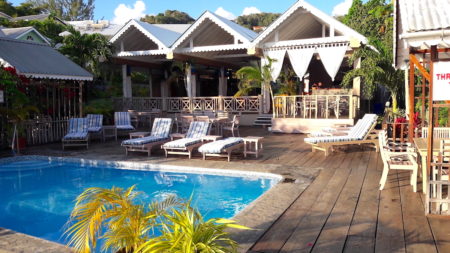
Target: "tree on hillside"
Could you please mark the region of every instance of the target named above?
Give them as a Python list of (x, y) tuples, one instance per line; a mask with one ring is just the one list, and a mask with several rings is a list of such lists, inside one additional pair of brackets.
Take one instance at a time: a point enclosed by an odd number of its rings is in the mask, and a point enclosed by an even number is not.
[(195, 20), (190, 16), (187, 13), (175, 10), (167, 10), (163, 13), (160, 13), (156, 15), (146, 15), (145, 17), (141, 18), (141, 22), (142, 21), (153, 24), (189, 24), (194, 22)]
[(255, 26), (259, 26), (266, 27), (270, 25), (274, 20), (278, 18), (281, 14), (277, 13), (259, 13), (257, 14), (252, 14), (248, 15), (240, 16), (236, 19), (236, 23), (243, 26), (248, 28), (251, 29)]
[(16, 10), (14, 6), (9, 2), (6, 0), (0, 0), (0, 12), (2, 12), (10, 16), (14, 16), (16, 14)]
[(56, 21), (50, 16), (50, 17), (44, 20), (32, 20), (28, 21), (26, 20), (22, 20), (14, 22), (4, 19), (0, 21), (0, 26), (10, 28), (22, 27), (31, 26), (38, 30), (41, 34), (50, 39), (52, 44), (55, 45), (62, 42), (63, 38), (59, 34), (67, 29), (64, 25)]
[(41, 8), (48, 12), (49, 12), (60, 18), (64, 20), (86, 20), (93, 19), (94, 8), (94, 4), (95, 0), (28, 0), (27, 4), (28, 3), (32, 4), (36, 8)]

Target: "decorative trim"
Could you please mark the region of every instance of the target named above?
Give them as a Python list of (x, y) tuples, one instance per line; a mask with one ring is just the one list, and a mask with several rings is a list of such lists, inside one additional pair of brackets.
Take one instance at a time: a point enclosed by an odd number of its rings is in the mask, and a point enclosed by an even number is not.
[(339, 31), (350, 37), (352, 36), (357, 38), (364, 43), (367, 43), (367, 38), (345, 25), (333, 18), (316, 8), (302, 0), (300, 0), (293, 5), (268, 27), (253, 41), (253, 45), (256, 47), (263, 39), (267, 37), (276, 29), (283, 23), (294, 13), (300, 8), (303, 8), (319, 19), (328, 24), (334, 26), (335, 30)]
[(141, 32), (151, 40), (157, 44), (159, 48), (169, 49), (168, 48), (170, 47), (166, 45), (161, 41), (154, 35), (140, 25), (136, 20), (132, 19), (124, 26), (112, 37), (110, 41), (111, 43), (115, 43), (127, 30), (134, 26), (137, 29)]
[(250, 44), (232, 44), (230, 45), (222, 45), (208, 46), (204, 46), (189, 48), (181, 48), (176, 50), (175, 52), (180, 53), (191, 53), (202, 52), (221, 51), (236, 50), (243, 49), (247, 49), (249, 45)]
[(64, 75), (46, 74), (27, 73), (23, 73), (23, 72), (19, 74), (22, 74), (29, 78), (44, 79), (48, 79), (67, 80), (71, 80), (88, 81), (92, 81), (93, 79), (93, 77), (83, 76), (74, 76)]
[(208, 11), (205, 11), (201, 16), (200, 18), (195, 21), (195, 23), (190, 26), (174, 43), (171, 48), (174, 50), (175, 49), (180, 46), (180, 44), (184, 42), (206, 19), (208, 19), (220, 27), (231, 35), (236, 37), (240, 40), (246, 44), (250, 44), (251, 41), (243, 36), (238, 32), (223, 22), (214, 15)]
[(126, 51), (120, 52), (116, 54), (117, 57), (136, 56), (142, 56), (159, 55), (163, 55), (167, 54), (168, 50), (141, 50), (139, 51)]

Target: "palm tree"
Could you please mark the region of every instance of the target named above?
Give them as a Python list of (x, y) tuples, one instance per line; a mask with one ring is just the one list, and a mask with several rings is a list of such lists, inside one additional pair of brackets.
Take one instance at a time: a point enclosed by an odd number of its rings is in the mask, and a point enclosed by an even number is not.
[(63, 41), (63, 46), (61, 46), (59, 50), (68, 57), (75, 62), (84, 68), (88, 69), (96, 75), (99, 75), (99, 63), (108, 59), (109, 59), (113, 51), (113, 47), (106, 37), (102, 35), (97, 33), (91, 34), (82, 34), (70, 26), (68, 28), (70, 35), (66, 36)]
[(133, 190), (136, 188), (133, 186), (127, 189), (117, 188), (107, 189), (95, 187), (86, 189), (82, 194), (78, 196), (69, 221), (70, 226), (65, 232), (69, 239), (68, 244), (75, 249), (76, 252), (91, 252), (96, 248), (99, 237), (105, 240), (101, 251), (124, 252), (132, 252), (154, 236), (154, 229), (158, 223), (158, 218), (170, 208), (181, 206), (181, 201), (174, 197), (169, 197), (163, 201), (159, 202), (153, 202), (146, 206), (141, 204), (136, 204), (136, 197), (141, 194)]
[(257, 65), (251, 66), (247, 66), (243, 67), (236, 72), (237, 76), (240, 80), (238, 87), (239, 89), (235, 96), (246, 96), (252, 90), (256, 88), (267, 89), (270, 94), (272, 102), (272, 108), (274, 108), (274, 97), (273, 90), (271, 84), (272, 78), (271, 74), (272, 70), (272, 63), (277, 60), (268, 57), (264, 60), (268, 63), (261, 67)]
[(395, 114), (398, 110), (398, 96), (400, 93), (404, 80), (403, 71), (394, 68), (392, 64), (392, 54), (388, 48), (381, 41), (375, 40), (369, 43), (374, 46), (376, 50), (367, 46), (365, 46), (357, 50), (349, 59), (351, 65), (359, 58), (362, 59), (360, 68), (352, 70), (346, 73), (341, 84), (345, 87), (351, 87), (352, 85), (353, 78), (357, 77), (361, 77), (364, 84), (363, 87), (363, 96), (368, 99), (371, 99), (376, 89), (376, 85), (379, 84), (385, 87), (390, 93), (392, 101), (392, 109)]
[(186, 253), (209, 252), (236, 252), (237, 244), (234, 240), (230, 239), (229, 234), (224, 230), (228, 228), (249, 229), (247, 227), (235, 224), (233, 220), (213, 218), (205, 222), (202, 216), (198, 210), (191, 207), (189, 201), (182, 210), (173, 210), (173, 212), (164, 214), (164, 224), (162, 224), (162, 235), (152, 239), (142, 245), (137, 251), (145, 253), (168, 252), (181, 252)]

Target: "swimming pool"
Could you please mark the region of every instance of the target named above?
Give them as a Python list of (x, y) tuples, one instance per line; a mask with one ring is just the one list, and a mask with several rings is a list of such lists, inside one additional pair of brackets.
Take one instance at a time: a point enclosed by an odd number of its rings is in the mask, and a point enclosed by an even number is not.
[(231, 218), (260, 196), (278, 182), (282, 177), (273, 174), (211, 169), (202, 169), (172, 166), (122, 162), (93, 161), (80, 159), (33, 156), (8, 159), (0, 159), (0, 227), (6, 228), (63, 244), (66, 240), (62, 236), (64, 225), (67, 221), (74, 204), (74, 199), (85, 189), (89, 187), (100, 187), (109, 188), (113, 186), (125, 188), (136, 185), (138, 190), (143, 192), (144, 201), (161, 200), (170, 195), (176, 195), (186, 199), (192, 196), (193, 202), (207, 219), (215, 217)]

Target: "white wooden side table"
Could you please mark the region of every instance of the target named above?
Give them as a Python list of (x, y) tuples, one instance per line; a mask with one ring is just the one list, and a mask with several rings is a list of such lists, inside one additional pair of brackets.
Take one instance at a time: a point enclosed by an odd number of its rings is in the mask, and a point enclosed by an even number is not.
[(247, 154), (254, 154), (258, 159), (259, 153), (263, 151), (263, 145), (262, 141), (264, 137), (252, 136), (248, 136), (243, 138), (244, 144), (244, 157), (247, 157)]

